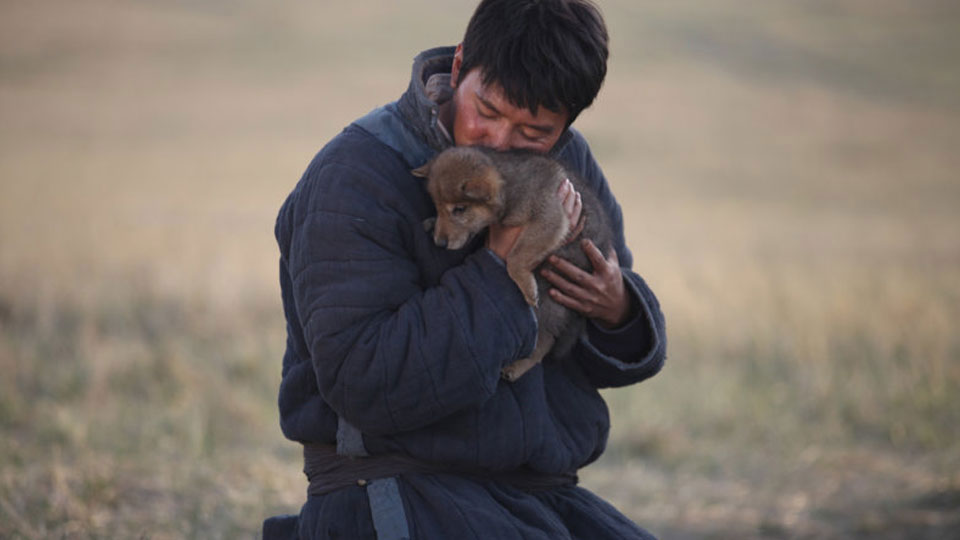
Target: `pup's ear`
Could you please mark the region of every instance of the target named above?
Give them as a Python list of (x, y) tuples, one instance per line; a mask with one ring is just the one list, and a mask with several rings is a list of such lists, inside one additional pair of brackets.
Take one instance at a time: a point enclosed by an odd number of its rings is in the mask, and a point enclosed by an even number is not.
[(411, 173), (414, 176), (422, 178), (427, 178), (429, 174), (430, 168), (432, 161), (429, 161), (422, 166), (412, 170)]
[(492, 198), (493, 192), (493, 187), (490, 183), (490, 179), (485, 176), (467, 180), (461, 184), (461, 191), (466, 199), (481, 202), (487, 202)]

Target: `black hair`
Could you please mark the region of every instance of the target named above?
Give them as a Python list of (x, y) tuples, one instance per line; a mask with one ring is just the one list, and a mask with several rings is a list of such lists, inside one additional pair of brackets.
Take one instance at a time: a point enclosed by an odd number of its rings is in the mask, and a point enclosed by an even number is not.
[(471, 18), (463, 39), (463, 57), (457, 84), (474, 68), (480, 68), (483, 85), (498, 83), (514, 106), (530, 109), (535, 115), (540, 105), (554, 112), (568, 112), (567, 126), (592, 103), (599, 91), (605, 77), (608, 54), (608, 35), (600, 10), (589, 0), (482, 0)]

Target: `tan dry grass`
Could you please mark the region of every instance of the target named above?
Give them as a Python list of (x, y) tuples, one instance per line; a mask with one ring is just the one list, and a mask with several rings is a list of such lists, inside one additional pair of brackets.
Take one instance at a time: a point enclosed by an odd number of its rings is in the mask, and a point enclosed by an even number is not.
[[(845, 2), (841, 3), (741, 2), (651, 4), (603, 1), (614, 40), (610, 76), (595, 107), (579, 119), (623, 204), (635, 265), (661, 297), (671, 331), (666, 371), (639, 387), (607, 392), (615, 416), (611, 448), (601, 463), (584, 471), (584, 482), (665, 537), (874, 536), (936, 537), (957, 530), (959, 344), (953, 328), (960, 312), (960, 185), (955, 176), (960, 166), (960, 75), (950, 61), (960, 44), (952, 31), (959, 14), (948, 2)], [(296, 446), (281, 440), (274, 403), (283, 340), (272, 233), (274, 213), (313, 153), (348, 121), (403, 91), (411, 55), (424, 47), (455, 42), (474, 3), (361, 5), (354, 2), (189, 4), (104, 2), (5, 2), (0, 24), (0, 367), (0, 537), (231, 537), (250, 534), (270, 512), (294, 511), (304, 497)]]

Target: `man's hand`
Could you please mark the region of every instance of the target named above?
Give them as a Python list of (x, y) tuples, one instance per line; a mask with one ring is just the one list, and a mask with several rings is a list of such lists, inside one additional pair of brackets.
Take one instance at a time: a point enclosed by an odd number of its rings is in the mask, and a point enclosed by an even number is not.
[(523, 226), (515, 226), (511, 227), (494, 224), (489, 227), (486, 243), (487, 247), (493, 251), (500, 259), (505, 261), (508, 254), (512, 251), (517, 240), (525, 227)]
[[(507, 256), (512, 250), (525, 226), (508, 227), (495, 224), (489, 227), (486, 243), (487, 247), (499, 256), (502, 260), (506, 260)], [(575, 191), (571, 182), (567, 179), (560, 186), (557, 191), (557, 195), (571, 224), (571, 230), (577, 226), (582, 209), (582, 200), (580, 194)]]
[(593, 273), (588, 273), (562, 258), (553, 255), (547, 260), (557, 271), (545, 268), (541, 273), (554, 287), (548, 292), (555, 301), (586, 316), (605, 328), (612, 329), (623, 325), (631, 315), (631, 302), (629, 293), (626, 289), (615, 250), (611, 250), (609, 255), (605, 258), (598, 248), (589, 240), (581, 240), (581, 246), (593, 266)]

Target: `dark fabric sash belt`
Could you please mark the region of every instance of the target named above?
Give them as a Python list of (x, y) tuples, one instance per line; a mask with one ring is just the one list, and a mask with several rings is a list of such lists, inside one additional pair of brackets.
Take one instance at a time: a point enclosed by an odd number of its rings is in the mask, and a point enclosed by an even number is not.
[(447, 474), (474, 479), (478, 481), (489, 481), (506, 484), (526, 491), (532, 491), (577, 485), (578, 479), (577, 474), (545, 474), (526, 469), (504, 472), (491, 472), (461, 469), (424, 462), (405, 456), (396, 454), (358, 457), (338, 455), (334, 445), (309, 443), (304, 445), (304, 471), (309, 481), (308, 496), (322, 495), (349, 486), (365, 486), (369, 481), (407, 474)]

